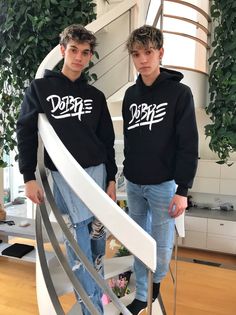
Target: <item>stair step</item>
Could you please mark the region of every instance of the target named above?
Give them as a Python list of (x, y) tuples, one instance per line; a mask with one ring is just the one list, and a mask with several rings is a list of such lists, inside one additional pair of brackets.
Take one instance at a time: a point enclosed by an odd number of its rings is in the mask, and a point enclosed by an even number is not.
[(105, 259), (104, 261), (105, 279), (108, 279), (116, 276), (119, 274), (129, 271), (133, 269), (133, 256), (131, 255), (128, 256), (116, 257), (108, 259)]
[[(105, 259), (104, 261), (105, 279), (108, 279), (116, 276), (132, 269), (133, 261), (133, 257), (131, 254), (130, 256), (114, 257), (116, 258)], [(57, 260), (58, 259), (54, 259), (54, 264), (50, 263), (50, 271), (55, 288), (58, 295), (59, 296), (60, 296), (68, 292), (72, 292), (73, 289), (71, 284), (67, 276), (63, 270), (62, 270), (61, 266)]]
[[(120, 313), (120, 311), (112, 304), (114, 303), (110, 303), (104, 306), (104, 315), (119, 315)], [(158, 300), (157, 300), (153, 303), (152, 308), (152, 315), (164, 315), (162, 311)], [(81, 309), (79, 305), (79, 303), (75, 303), (72, 308), (67, 314), (68, 315), (80, 315), (82, 314)], [(134, 292), (125, 296), (120, 299), (125, 306), (132, 302), (135, 297), (135, 292)]]
[[(104, 306), (104, 315), (119, 315), (120, 313), (120, 311), (112, 304), (114, 303), (110, 303)], [(81, 309), (79, 303), (75, 303), (71, 309), (67, 314), (68, 315), (78, 315), (82, 314)], [(134, 293), (132, 293), (125, 296), (120, 299), (124, 305), (128, 305), (134, 298)], [(158, 315), (160, 314), (155, 314)]]
[[(120, 313), (120, 311), (115, 307), (113, 303), (110, 303), (104, 306), (104, 314), (107, 315), (119, 315)], [(126, 295), (120, 299), (121, 301), (125, 306), (131, 303), (135, 297), (135, 292), (129, 293), (131, 294)]]
[(108, 107), (114, 102), (116, 103), (117, 102), (121, 105), (122, 100), (123, 102), (124, 95), (127, 89), (135, 83), (136, 82), (129, 82), (126, 84), (120, 89), (115, 93), (112, 95), (107, 99)]
[(83, 315), (82, 312), (81, 308), (79, 304), (80, 303), (75, 303), (71, 309), (67, 314), (68, 315)]
[[(114, 303), (110, 303), (104, 306), (104, 314), (107, 315), (119, 315), (120, 313), (120, 311), (112, 304)], [(152, 305), (152, 315), (164, 315), (162, 311), (158, 300), (156, 300)], [(126, 306), (132, 302), (135, 297), (135, 292), (133, 292), (121, 298), (122, 303)]]

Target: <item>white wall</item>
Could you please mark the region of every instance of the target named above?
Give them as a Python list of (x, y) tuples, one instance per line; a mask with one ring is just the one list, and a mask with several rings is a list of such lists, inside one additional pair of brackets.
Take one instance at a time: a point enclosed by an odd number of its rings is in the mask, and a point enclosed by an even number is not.
[(116, 5), (124, 1), (122, 0), (108, 0), (108, 2), (104, 0), (95, 0), (92, 2), (96, 3), (96, 8), (97, 18), (101, 16), (103, 14), (114, 8)]
[(0, 204), (4, 205), (3, 204), (3, 170), (4, 169), (0, 168)]

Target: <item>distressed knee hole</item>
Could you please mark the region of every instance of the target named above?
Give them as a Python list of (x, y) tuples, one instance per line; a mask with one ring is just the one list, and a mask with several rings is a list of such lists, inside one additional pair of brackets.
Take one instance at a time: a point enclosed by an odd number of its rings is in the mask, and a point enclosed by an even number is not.
[(104, 256), (101, 255), (97, 256), (94, 262), (94, 265), (97, 272), (98, 272), (102, 271), (103, 267), (103, 257)]
[(72, 267), (72, 271), (74, 271), (78, 270), (82, 268), (84, 269), (82, 262), (78, 260), (76, 260), (74, 266)]
[(91, 230), (90, 235), (91, 239), (95, 239), (94, 240), (103, 238), (105, 235), (105, 230), (104, 226), (99, 220), (95, 219), (94, 220), (91, 225)]

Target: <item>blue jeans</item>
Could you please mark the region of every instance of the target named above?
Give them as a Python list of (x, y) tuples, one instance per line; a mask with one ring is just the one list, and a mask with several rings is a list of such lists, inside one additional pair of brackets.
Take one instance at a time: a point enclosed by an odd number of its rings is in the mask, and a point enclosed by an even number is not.
[[(106, 238), (105, 229), (97, 219), (93, 217), (92, 213), (73, 191), (66, 182), (59, 172), (52, 171), (54, 195), (57, 206), (61, 212), (66, 223), (81, 249), (85, 255), (94, 266), (94, 267), (102, 276), (104, 275), (103, 266), (103, 257), (105, 253), (105, 248)], [(100, 314), (103, 314), (103, 307), (101, 299), (102, 295), (102, 291), (81, 263), (71, 247), (70, 243), (65, 238), (66, 249), (69, 263), (76, 276)], [(102, 165), (85, 169), (90, 176), (97, 182), (99, 186), (105, 189), (106, 177), (106, 172), (103, 163)], [(91, 315), (77, 293), (75, 292), (77, 299), (81, 306), (84, 315)]]
[[(146, 231), (156, 240), (157, 252), (157, 266), (154, 275), (154, 283), (160, 283), (168, 271), (173, 249), (174, 235), (174, 220), (168, 213), (168, 208), (171, 200), (175, 194), (176, 186), (174, 181), (169, 181), (156, 185), (141, 185), (135, 184), (127, 180), (127, 191), (129, 215)], [(136, 281), (136, 298), (144, 302), (147, 302), (147, 269), (143, 263), (139, 259), (135, 258), (134, 265), (134, 269)]]

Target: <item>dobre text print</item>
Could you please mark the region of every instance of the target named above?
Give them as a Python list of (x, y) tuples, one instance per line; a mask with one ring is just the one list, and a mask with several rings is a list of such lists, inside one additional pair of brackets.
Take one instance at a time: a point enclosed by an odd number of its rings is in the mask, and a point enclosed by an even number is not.
[(85, 100), (79, 97), (67, 96), (61, 97), (57, 95), (49, 95), (46, 100), (51, 103), (52, 107), (51, 111), (52, 115), (55, 119), (62, 119), (64, 118), (78, 116), (78, 118), (81, 122), (81, 119), (82, 115), (91, 113), (92, 109), (92, 104), (93, 100), (91, 99), (85, 99)]
[(136, 128), (142, 126), (149, 125), (149, 130), (153, 129), (152, 128), (152, 125), (157, 123), (163, 120), (165, 115), (166, 115), (166, 106), (169, 104), (166, 102), (156, 105), (157, 104), (153, 104), (147, 105), (149, 104), (143, 103), (138, 105), (134, 103), (134, 104), (130, 105), (129, 109), (131, 113), (131, 120), (129, 121), (129, 125), (128, 130)]

